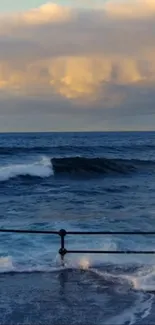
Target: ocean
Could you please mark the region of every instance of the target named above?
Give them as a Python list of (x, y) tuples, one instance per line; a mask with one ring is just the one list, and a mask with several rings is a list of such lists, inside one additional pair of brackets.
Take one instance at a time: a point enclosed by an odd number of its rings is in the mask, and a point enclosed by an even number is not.
[[(0, 134), (0, 229), (10, 229), (59, 230), (63, 228), (70, 231), (155, 231), (155, 132), (124, 132), (88, 133), (36, 133)], [(48, 235), (0, 233), (0, 324), (7, 325), (27, 324), (78, 325), (128, 325), (155, 324), (155, 255), (147, 255), (81, 254), (66, 254), (65, 259), (65, 267), (62, 266), (58, 252), (60, 247), (60, 236)], [(95, 236), (84, 235), (74, 236), (68, 235), (65, 240), (67, 249), (76, 250), (90, 249), (103, 250), (155, 250), (155, 236), (93, 235)]]

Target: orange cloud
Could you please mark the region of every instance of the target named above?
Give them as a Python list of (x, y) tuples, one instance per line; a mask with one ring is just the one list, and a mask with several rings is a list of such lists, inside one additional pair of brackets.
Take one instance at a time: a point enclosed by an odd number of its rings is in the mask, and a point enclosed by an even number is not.
[(115, 1), (111, 0), (113, 1), (106, 1), (108, 2), (104, 5), (104, 9), (106, 13), (108, 16), (120, 19), (136, 19), (143, 18), (149, 16), (155, 15), (155, 1), (153, 0), (126, 0), (128, 1), (121, 0)]
[[(94, 101), (103, 103), (103, 107), (117, 105), (120, 99), (123, 102), (125, 90), (129, 87), (136, 87), (144, 89), (155, 85), (155, 41), (154, 37), (155, 19), (155, 1), (147, 0), (142, 1), (138, 0), (126, 0), (125, 2), (115, 1), (107, 1), (105, 5), (99, 10), (95, 9), (83, 10), (49, 3), (38, 8), (22, 13), (14, 14), (9, 17), (1, 17), (0, 25), (2, 26), (0, 34), (0, 90), (6, 93), (21, 96), (31, 96), (48, 98), (52, 101), (54, 95), (62, 99), (66, 99), (70, 102), (77, 103), (82, 100), (89, 107), (90, 101)], [(134, 22), (129, 24), (128, 19), (134, 18)], [(116, 86), (116, 92), (113, 90)]]

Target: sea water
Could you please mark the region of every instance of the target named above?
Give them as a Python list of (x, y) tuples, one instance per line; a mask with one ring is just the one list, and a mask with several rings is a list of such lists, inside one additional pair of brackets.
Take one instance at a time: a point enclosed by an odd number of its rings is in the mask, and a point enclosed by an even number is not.
[[(155, 132), (128, 132), (116, 133), (56, 133), (0, 134), (0, 228), (19, 229), (52, 230), (59, 230), (63, 228), (69, 231), (155, 231)], [(155, 324), (154, 306), (155, 276), (155, 255), (131, 255), (127, 256), (110, 254), (69, 254), (65, 256), (65, 267), (61, 266), (58, 251), (60, 247), (60, 237), (53, 235), (44, 235), (0, 233), (0, 324), (86, 324), (93, 325), (98, 324), (117, 325), (138, 324)], [(65, 244), (68, 249), (125, 250), (155, 250), (155, 236), (111, 236), (80, 235), (76, 236), (66, 236)]]

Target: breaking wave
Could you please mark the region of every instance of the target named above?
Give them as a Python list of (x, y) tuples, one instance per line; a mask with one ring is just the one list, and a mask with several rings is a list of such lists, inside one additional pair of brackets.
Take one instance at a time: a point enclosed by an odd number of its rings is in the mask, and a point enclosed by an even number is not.
[(138, 269), (136, 265), (133, 265), (133, 269), (136, 269), (131, 272), (131, 266), (126, 267), (120, 266), (113, 264), (109, 264), (95, 265), (89, 258), (84, 256), (77, 260), (73, 262), (69, 261), (63, 267), (60, 262), (56, 261), (50, 265), (45, 265), (39, 264), (34, 266), (30, 265), (22, 265), (14, 262), (12, 256), (0, 256), (0, 273), (25, 273), (48, 272), (57, 272), (62, 271), (67, 272), (68, 270), (72, 271), (77, 270), (81, 270), (87, 272), (87, 274), (91, 276), (91, 281), (99, 279), (102, 279), (108, 288), (112, 287), (121, 286), (125, 290), (129, 290), (141, 291), (151, 293), (155, 293), (155, 266), (151, 265), (148, 267), (144, 266)]
[[(87, 287), (86, 296), (90, 291), (90, 301), (92, 301), (92, 291), (93, 293), (93, 301), (97, 309), (101, 314), (101, 318), (104, 318), (104, 325), (114, 324), (121, 325), (129, 324), (131, 325), (138, 324), (143, 321), (148, 324), (148, 319), (152, 311), (154, 302), (154, 294), (143, 291), (143, 286), (135, 284), (139, 280), (141, 281), (141, 275), (135, 272), (135, 274), (130, 276), (121, 274), (121, 268), (119, 274), (114, 273), (114, 264), (110, 273), (106, 268), (103, 270), (94, 266), (92, 267), (86, 257), (81, 259), (79, 265), (71, 267), (66, 264), (66, 267), (58, 266), (51, 266), (47, 267), (39, 266), (32, 267), (28, 266), (22, 268), (14, 264), (11, 256), (0, 258), (0, 273), (6, 276), (6, 282), (10, 279), (9, 274), (14, 276), (14, 283), (16, 284), (19, 279), (19, 273), (27, 273), (26, 277), (28, 285), (33, 288), (32, 293), (33, 300), (37, 298), (37, 293), (35, 284), (38, 279), (36, 273), (46, 273), (46, 280), (51, 286), (51, 273), (56, 273), (58, 288), (58, 292), (56, 292), (58, 299), (62, 297), (62, 292), (68, 301), (76, 301), (76, 306), (81, 307), (81, 295)], [(151, 270), (146, 274), (146, 278), (153, 275)], [(74, 288), (76, 284), (80, 285), (80, 292)], [(119, 304), (122, 303), (123, 298), (123, 308), (119, 308)], [(87, 300), (87, 308), (92, 307)], [(69, 286), (70, 291), (66, 291), (67, 283)], [(114, 308), (114, 303), (118, 307)], [(103, 310), (103, 302), (105, 307)], [(9, 288), (7, 288), (7, 289), (9, 293)], [(33, 280), (34, 282), (34, 288), (33, 285)]]
[(138, 171), (147, 170), (154, 172), (155, 170), (155, 161), (151, 161), (128, 159), (120, 159), (98, 158), (90, 158), (74, 156), (74, 157), (51, 158), (45, 157), (32, 163), (22, 164), (12, 164), (0, 167), (0, 182), (6, 181), (13, 178), (18, 177), (37, 177), (44, 178), (49, 177), (53, 175), (59, 175), (66, 174), (71, 176), (74, 175), (79, 174), (92, 176), (98, 174), (108, 175), (119, 174), (127, 174)]
[(155, 170), (155, 163), (154, 161), (150, 161), (129, 159), (118, 159), (100, 158), (96, 158), (76, 157), (64, 157), (60, 158), (55, 158), (51, 159), (52, 164), (53, 166), (53, 170), (55, 174), (63, 173), (72, 174), (81, 173), (85, 173), (92, 174), (90, 173), (101, 174), (125, 174), (133, 172), (143, 168), (146, 169), (150, 169)]
[(38, 177), (42, 178), (51, 176), (52, 175), (53, 175), (52, 165), (51, 164), (50, 159), (49, 159), (45, 157), (40, 160), (32, 163), (22, 164), (13, 164), (1, 167), (0, 168), (0, 181), (6, 181), (12, 178), (18, 177), (21, 176)]

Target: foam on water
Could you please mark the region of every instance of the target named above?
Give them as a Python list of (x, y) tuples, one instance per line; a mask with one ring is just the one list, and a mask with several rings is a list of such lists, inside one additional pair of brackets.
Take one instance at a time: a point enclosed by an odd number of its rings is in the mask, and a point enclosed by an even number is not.
[[(114, 274), (106, 271), (102, 271), (96, 268), (91, 268), (90, 261), (83, 257), (79, 264), (80, 268), (87, 270), (92, 274), (98, 277), (107, 281), (107, 286), (113, 283), (114, 287), (118, 292), (122, 292), (127, 293), (129, 289), (136, 289), (135, 294), (135, 299), (133, 299), (133, 304), (127, 308), (117, 314), (110, 319), (108, 319), (108, 323), (104, 322), (105, 325), (112, 324), (120, 325), (121, 324), (127, 324), (134, 325), (140, 319), (145, 319), (149, 316), (151, 312), (154, 299), (154, 294), (150, 293), (150, 291), (155, 291), (155, 267), (150, 268), (146, 272), (145, 268), (138, 272), (133, 275)], [(116, 284), (116, 289), (115, 287)]]
[(0, 273), (3, 273), (13, 271), (14, 269), (12, 258), (11, 256), (2, 257), (4, 256), (0, 257)]
[(131, 282), (135, 290), (140, 290), (148, 292), (155, 292), (155, 266), (150, 266), (148, 267), (144, 267), (139, 271), (138, 271), (131, 275), (125, 275), (121, 276), (125, 279), (126, 279)]
[[(90, 285), (94, 285), (97, 278), (102, 279), (106, 282), (107, 280), (107, 284), (106, 288), (112, 288), (118, 295), (123, 293), (127, 294), (128, 290), (135, 289), (134, 298), (131, 305), (127, 308), (123, 309), (123, 311), (115, 314), (111, 319), (108, 319), (108, 323), (115, 324), (126, 324), (134, 325), (138, 319), (146, 319), (151, 313), (154, 296), (155, 295), (150, 293), (144, 292), (154, 288), (155, 291), (155, 267), (151, 267), (147, 269), (144, 267), (140, 270), (132, 274), (123, 274), (123, 270), (118, 274), (113, 273), (108, 271), (99, 269), (93, 265), (89, 257), (85, 256), (80, 257), (75, 263), (66, 263), (65, 267), (61, 266), (60, 261), (57, 257), (52, 265), (38, 265), (40, 264), (34, 266), (26, 265), (21, 266), (14, 262), (11, 256), (5, 256), (0, 258), (0, 273), (8, 273), (12, 272), (19, 273), (47, 272), (60, 272), (64, 270), (67, 271), (67, 269), (81, 269), (84, 271), (88, 272), (88, 280), (90, 275), (95, 276), (93, 281), (93, 277), (90, 277)], [(98, 285), (100, 285), (100, 281), (97, 281)]]
[(104, 323), (104, 325), (114, 324), (117, 325), (123, 324), (134, 325), (139, 320), (139, 316), (142, 319), (144, 319), (148, 317), (151, 311), (154, 297), (154, 295), (150, 295), (148, 299), (146, 299), (145, 295), (141, 293), (140, 293), (137, 297), (136, 301), (134, 301), (134, 305), (124, 310), (119, 314), (109, 319), (107, 323)]
[(47, 157), (42, 157), (41, 159), (36, 161), (32, 163), (22, 164), (12, 164), (5, 166), (1, 166), (0, 169), (0, 181), (6, 181), (12, 178), (14, 178), (20, 176), (32, 176), (44, 178), (45, 177), (51, 177), (49, 176), (53, 175), (53, 171), (50, 159)]
[[(0, 274), (13, 272), (16, 273), (25, 273), (44, 272), (58, 272), (64, 269), (64, 268), (60, 263), (49, 265), (42, 265), (41, 263), (33, 266), (29, 264), (24, 265), (24, 262), (23, 265), (16, 262), (14, 260), (11, 256), (1, 256), (0, 259)], [(67, 265), (66, 268), (67, 270)]]

